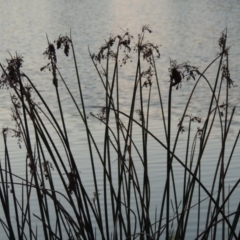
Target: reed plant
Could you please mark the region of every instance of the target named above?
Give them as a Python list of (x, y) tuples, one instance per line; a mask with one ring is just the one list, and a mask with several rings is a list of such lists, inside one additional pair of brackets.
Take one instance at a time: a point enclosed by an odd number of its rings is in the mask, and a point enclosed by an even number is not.
[[(123, 35), (111, 36), (96, 54), (89, 53), (104, 92), (104, 105), (95, 107), (100, 111), (88, 113), (84, 101), (83, 82), (80, 77), (72, 36), (60, 36), (52, 44), (47, 37), (47, 47), (44, 54), (48, 62), (40, 71), (50, 70), (59, 112), (59, 119), (53, 112), (48, 101), (41, 93), (41, 89), (36, 87), (32, 79), (22, 71), (23, 57), (19, 55), (11, 56), (5, 65), (0, 64), (2, 72), (0, 86), (10, 90), (12, 106), (12, 118), (15, 123), (15, 128), (5, 127), (2, 132), (4, 144), (4, 158), (0, 162), (0, 192), (1, 206), (3, 214), (0, 218), (1, 225), (8, 239), (166, 239), (185, 239), (194, 209), (196, 221), (194, 239), (219, 239), (219, 230), (222, 239), (240, 239), (240, 203), (230, 210), (229, 205), (232, 197), (239, 187), (240, 178), (236, 179), (228, 190), (225, 181), (239, 138), (239, 131), (229, 151), (226, 146), (236, 107), (229, 105), (230, 91), (234, 85), (229, 68), (229, 49), (226, 44), (227, 40), (227, 31), (223, 32), (219, 40), (219, 52), (212, 62), (202, 71), (188, 62), (180, 63), (171, 59), (169, 70), (169, 80), (160, 79), (168, 85), (168, 98), (165, 105), (155, 60), (160, 57), (159, 47), (144, 39), (152, 32), (148, 26), (144, 26), (135, 43), (129, 31), (125, 31)], [(59, 85), (64, 86), (72, 101), (73, 109), (77, 114), (76, 119), (84, 128), (85, 133), (79, 130), (79, 134), (85, 134), (88, 148), (88, 157), (91, 164), (91, 176), (93, 188), (93, 195), (89, 194), (85, 181), (81, 175), (78, 160), (81, 156), (73, 151), (64, 102), (59, 91)], [(203, 164), (207, 147), (215, 124), (220, 126), (221, 143), (214, 168), (215, 174), (211, 183), (207, 187), (202, 178)], [(151, 157), (150, 145), (153, 140), (166, 157), (156, 160), (164, 162), (166, 175), (153, 180), (163, 183), (164, 187), (158, 200), (158, 206), (153, 206), (151, 197), (153, 189), (153, 182), (150, 178), (152, 170), (149, 166)], [(62, 49), (66, 57), (71, 53), (75, 71), (77, 96), (73, 93), (59, 69), (57, 59), (57, 51)], [(12, 170), (11, 155), (8, 145), (9, 132), (15, 136), (27, 156), (23, 161), (26, 175), (22, 176)], [(121, 104), (121, 73), (130, 60), (135, 66), (128, 112)], [(193, 116), (189, 111), (193, 98), (200, 87), (198, 83), (204, 83), (209, 89), (209, 104), (203, 114), (205, 121), (198, 116)], [(194, 83), (185, 106), (182, 110), (178, 126), (174, 124), (172, 111), (175, 90), (182, 91), (181, 86), (189, 81)], [(163, 131), (161, 137), (151, 131), (150, 124), (151, 99), (153, 86), (157, 89), (158, 109), (160, 115), (159, 126)], [(103, 144), (98, 144), (89, 120), (99, 121), (103, 127), (102, 135)], [(179, 164), (183, 170), (180, 189), (176, 182), (175, 163)], [(181, 142), (180, 136), (185, 130), (184, 156), (178, 155), (176, 148)], [(217, 65), (214, 82), (207, 75), (207, 71)], [(194, 121), (202, 126), (197, 129), (192, 127)], [(99, 166), (101, 166), (101, 176), (99, 177)], [(206, 214), (201, 216), (204, 207)]]

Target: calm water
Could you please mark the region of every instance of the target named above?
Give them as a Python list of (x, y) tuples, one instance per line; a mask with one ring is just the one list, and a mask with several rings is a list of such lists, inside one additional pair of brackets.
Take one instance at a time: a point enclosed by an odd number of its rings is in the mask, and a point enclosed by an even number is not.
[[(78, 60), (80, 74), (83, 84), (85, 102), (88, 112), (96, 111), (92, 106), (103, 105), (103, 96), (100, 83), (90, 60), (88, 52), (88, 45), (92, 52), (97, 52), (100, 46), (113, 34), (122, 34), (128, 28), (137, 41), (137, 35), (143, 25), (148, 24), (154, 32), (147, 38), (160, 46), (161, 59), (157, 61), (158, 71), (163, 93), (163, 100), (166, 108), (169, 76), (168, 70), (170, 59), (175, 59), (180, 63), (188, 60), (202, 71), (219, 51), (217, 42), (222, 31), (227, 27), (229, 37), (227, 45), (232, 46), (230, 53), (230, 67), (232, 79), (239, 85), (240, 67), (240, 1), (236, 0), (223, 1), (211, 0), (196, 1), (186, 0), (177, 1), (171, 0), (103, 0), (99, 1), (95, 0), (41, 0), (28, 1), (0, 0), (0, 31), (1, 35), (0, 62), (4, 63), (5, 58), (9, 56), (7, 51), (13, 54), (16, 52), (24, 56), (24, 72), (29, 75), (48, 101), (53, 110), (57, 115), (56, 98), (51, 78), (48, 73), (42, 73), (39, 69), (47, 63), (42, 54), (47, 47), (46, 32), (51, 42), (61, 34), (68, 34), (71, 29)], [(85, 137), (81, 133), (83, 128), (76, 117), (69, 96), (65, 94), (64, 88), (60, 86), (69, 128), (69, 135), (73, 143), (72, 147), (79, 159), (79, 168), (90, 194), (93, 187), (89, 177), (90, 165), (88, 154), (85, 150), (87, 145)], [(151, 159), (150, 163), (152, 186), (156, 188), (152, 195), (153, 206), (159, 205), (158, 200), (163, 188), (163, 182), (159, 181), (159, 176), (165, 176), (166, 167), (163, 153), (155, 143), (150, 144)], [(210, 145), (203, 163), (203, 178), (206, 185), (211, 181), (215, 164), (218, 157), (215, 153), (219, 148), (219, 126), (215, 126)], [(174, 92), (173, 117), (173, 125), (176, 126), (182, 110), (193, 84), (184, 82), (182, 89)], [(121, 83), (122, 103), (127, 108), (130, 98), (135, 66), (134, 64), (128, 64), (123, 71)], [(206, 86), (202, 84), (197, 93), (189, 113), (200, 117), (204, 120), (208, 94)], [(240, 97), (239, 88), (231, 89), (231, 106), (236, 106), (236, 115), (230, 132), (229, 149), (239, 129), (240, 123)], [(1, 127), (11, 126), (9, 92), (1, 90), (0, 99), (0, 123)], [(157, 105), (156, 93), (153, 89), (152, 106), (150, 128), (160, 139), (164, 140), (159, 122), (162, 118)], [(61, 70), (70, 88), (75, 92), (75, 76), (71, 56), (67, 59), (59, 57), (59, 62)], [(24, 160), (25, 152), (18, 149), (15, 141), (10, 140), (13, 167), (20, 173), (25, 171), (21, 167)], [(227, 184), (234, 184), (238, 178), (240, 169), (239, 160), (240, 154), (239, 143), (231, 166)], [(90, 120), (97, 141), (101, 144), (103, 126), (94, 120)], [(188, 232), (188, 239), (192, 239), (195, 235), (194, 218)], [(176, 179), (182, 180), (182, 170), (176, 162)], [(183, 154), (184, 136), (178, 150), (179, 154)], [(210, 80), (214, 81), (214, 69), (207, 74)], [(239, 200), (237, 196), (231, 201), (234, 209)], [(239, 195), (239, 188), (235, 193)], [(1, 159), (3, 149), (1, 148)]]

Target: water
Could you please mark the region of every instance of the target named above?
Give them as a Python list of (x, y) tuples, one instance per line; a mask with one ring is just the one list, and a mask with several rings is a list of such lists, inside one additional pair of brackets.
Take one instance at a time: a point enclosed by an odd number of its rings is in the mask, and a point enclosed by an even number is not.
[[(228, 46), (232, 46), (230, 52), (230, 67), (232, 80), (239, 86), (240, 66), (240, 2), (236, 0), (224, 1), (209, 0), (199, 1), (150, 0), (146, 1), (132, 0), (126, 1), (114, 0), (90, 1), (84, 0), (80, 1), (74, 0), (65, 1), (53, 0), (48, 1), (42, 0), (28, 1), (0, 0), (1, 7), (0, 22), (1, 37), (0, 62), (4, 63), (5, 58), (9, 57), (7, 50), (12, 54), (17, 53), (24, 56), (24, 72), (30, 76), (52, 108), (55, 114), (57, 114), (56, 98), (50, 74), (41, 72), (39, 69), (47, 63), (42, 54), (47, 46), (46, 33), (51, 43), (61, 34), (69, 34), (71, 29), (78, 61), (87, 111), (96, 111), (92, 106), (103, 105), (104, 99), (98, 77), (89, 57), (88, 45), (92, 52), (97, 52), (106, 39), (113, 34), (122, 34), (127, 28), (135, 37), (135, 42), (142, 26), (148, 24), (154, 32), (146, 37), (155, 43), (160, 45), (161, 58), (157, 62), (164, 104), (166, 108), (169, 76), (168, 70), (170, 58), (176, 60), (180, 63), (188, 60), (202, 71), (219, 51), (217, 43), (221, 32), (227, 27), (228, 35)], [(60, 84), (60, 89), (65, 107), (65, 115), (68, 121), (69, 135), (73, 142), (73, 149), (79, 156), (79, 167), (90, 193), (92, 192), (92, 185), (89, 176), (90, 167), (89, 158), (86, 149), (87, 145), (85, 136), (78, 133), (84, 129), (77, 119), (69, 97)], [(158, 203), (159, 196), (157, 192), (161, 193), (164, 185), (154, 180), (165, 174), (165, 161), (160, 159), (165, 159), (156, 143), (150, 144), (152, 172), (151, 176), (153, 184), (158, 190), (152, 195), (153, 205)], [(219, 126), (215, 126), (212, 137), (212, 141), (203, 165), (203, 178), (206, 183), (211, 182), (212, 170), (218, 156), (214, 154), (219, 145)], [(173, 119), (173, 126), (176, 126), (181, 115), (181, 109), (185, 104), (193, 83), (184, 82), (181, 90), (174, 92)], [(193, 102), (190, 114), (205, 118), (207, 89), (205, 83), (199, 83), (203, 85), (199, 89)], [(11, 126), (9, 92), (1, 90), (0, 99), (0, 121), (1, 127)], [(75, 87), (75, 76), (71, 55), (67, 60), (60, 55), (59, 60), (60, 68), (70, 88), (77, 94)], [(130, 96), (134, 73), (135, 64), (128, 64), (123, 71), (121, 85), (122, 96)], [(239, 103), (240, 97), (238, 88), (233, 88), (231, 92), (231, 106), (236, 106), (236, 116), (233, 121), (230, 138), (233, 141), (239, 129), (240, 113)], [(158, 125), (162, 115), (158, 112), (156, 92), (153, 92), (150, 128), (160, 139), (164, 140), (161, 135), (162, 131)], [(22, 174), (20, 157), (25, 155), (17, 148), (15, 138), (11, 143), (12, 165)], [(233, 184), (238, 177), (239, 163), (239, 144), (231, 166), (227, 184)], [(103, 127), (97, 121), (91, 120), (95, 136), (101, 145), (101, 136)], [(188, 239), (194, 238), (194, 224), (189, 226)], [(176, 178), (181, 179), (181, 167), (175, 162), (176, 172)], [(214, 81), (216, 71), (209, 71), (208, 76), (210, 81)], [(131, 97), (123, 97), (121, 103), (127, 107)], [(239, 201), (236, 197), (231, 204), (235, 207)], [(183, 151), (179, 143), (179, 153), (183, 155)], [(3, 149), (0, 149), (3, 160)], [(194, 125), (195, 131), (198, 125)], [(228, 141), (230, 147), (232, 142)]]

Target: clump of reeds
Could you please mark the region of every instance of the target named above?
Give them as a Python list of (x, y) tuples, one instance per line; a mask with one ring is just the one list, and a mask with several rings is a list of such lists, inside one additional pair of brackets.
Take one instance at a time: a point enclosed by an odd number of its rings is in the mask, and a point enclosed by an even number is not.
[[(23, 57), (18, 55), (10, 57), (6, 66), (0, 65), (2, 71), (0, 87), (11, 89), (12, 115), (16, 128), (4, 128), (2, 132), (4, 141), (5, 159), (0, 160), (0, 192), (1, 206), (5, 216), (1, 216), (0, 221), (8, 239), (36, 239), (40, 236), (45, 239), (185, 239), (192, 208), (197, 208), (196, 239), (217, 239), (217, 231), (221, 229), (222, 239), (240, 239), (239, 206), (235, 206), (235, 211), (229, 212), (228, 205), (231, 197), (238, 186), (240, 179), (226, 192), (225, 180), (239, 136), (239, 132), (228, 157), (225, 152), (227, 139), (235, 110), (229, 106), (229, 88), (235, 85), (230, 76), (229, 65), (229, 49), (226, 45), (227, 31), (223, 32), (219, 41), (220, 52), (212, 62), (202, 71), (187, 62), (180, 64), (171, 60), (169, 71), (170, 79), (167, 106), (165, 111), (156, 66), (155, 57), (160, 57), (159, 47), (145, 40), (145, 35), (152, 32), (148, 26), (144, 26), (135, 44), (132, 40), (133, 36), (127, 31), (122, 35), (111, 36), (96, 54), (89, 53), (104, 90), (105, 98), (105, 106), (99, 106), (99, 113), (91, 113), (91, 116), (99, 120), (104, 125), (103, 140), (103, 150), (97, 143), (89, 126), (89, 118), (86, 110), (72, 37), (62, 36), (52, 43), (49, 42), (45, 52), (48, 62), (40, 71), (50, 70), (60, 114), (59, 122), (39, 90), (22, 70)], [(77, 159), (72, 150), (59, 89), (60, 84), (65, 86), (78, 114), (78, 118), (85, 127), (94, 188), (93, 196), (88, 193), (79, 171)], [(166, 182), (159, 201), (158, 211), (151, 203), (151, 187), (149, 161), (150, 155), (148, 142), (150, 138), (154, 140), (162, 151), (166, 153), (166, 177), (159, 176), (156, 181)], [(215, 121), (220, 122), (221, 134), (221, 145), (212, 184), (209, 190), (201, 180), (202, 161)], [(129, 112), (123, 111), (120, 103), (121, 67), (133, 59), (136, 67)], [(76, 84), (80, 96), (75, 97), (58, 68), (57, 57), (57, 49), (63, 49), (66, 56), (72, 53), (76, 74)], [(200, 81), (205, 81), (211, 92), (204, 122), (199, 116), (193, 116), (187, 111)], [(183, 110), (178, 126), (172, 124), (172, 104), (175, 88), (182, 92), (181, 85), (186, 79), (195, 81), (186, 105)], [(11, 131), (26, 151), (25, 168), (25, 176), (21, 176), (12, 171), (11, 154), (8, 150), (7, 135)], [(161, 124), (165, 134), (159, 137), (149, 129), (151, 101), (151, 93), (153, 85), (158, 90), (159, 110), (162, 116)], [(185, 131), (184, 124), (188, 124), (185, 158), (178, 156), (176, 152), (180, 134)], [(184, 168), (182, 179), (181, 194), (179, 198), (176, 187), (173, 162), (177, 162)], [(214, 64), (218, 64), (215, 80), (212, 84), (206, 75), (206, 71)], [(200, 221), (203, 200), (208, 203), (203, 227)], [(141, 145), (136, 144), (135, 130), (141, 130), (140, 139)], [(38, 211), (33, 213), (31, 198), (33, 194), (37, 196), (34, 204)], [(100, 162), (102, 168), (103, 176), (99, 179), (96, 172)], [(192, 125), (194, 121), (202, 124), (197, 131), (193, 130)], [(52, 131), (59, 137), (61, 144), (55, 144)], [(113, 163), (117, 163), (117, 176), (113, 174)], [(172, 139), (172, 129), (177, 127), (176, 137)], [(136, 162), (133, 156), (137, 156), (141, 166), (136, 167)], [(195, 194), (198, 200), (195, 206), (193, 200)], [(36, 227), (33, 220), (40, 222)], [(224, 103), (220, 103), (220, 97), (224, 99)], [(135, 58), (129, 54), (136, 54)]]

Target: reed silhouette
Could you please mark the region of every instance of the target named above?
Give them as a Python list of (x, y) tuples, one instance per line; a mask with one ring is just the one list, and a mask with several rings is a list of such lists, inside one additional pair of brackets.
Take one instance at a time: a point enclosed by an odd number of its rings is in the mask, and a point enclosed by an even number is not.
[[(103, 148), (97, 143), (92, 130), (89, 125), (89, 117), (86, 111), (81, 81), (72, 36), (60, 36), (52, 44), (47, 37), (47, 48), (43, 53), (48, 63), (39, 70), (49, 70), (55, 90), (61, 120), (56, 118), (40, 91), (22, 69), (23, 57), (19, 55), (10, 56), (5, 65), (0, 64), (2, 72), (0, 83), (1, 88), (7, 88), (11, 92), (12, 116), (16, 128), (3, 128), (3, 134), (5, 158), (0, 160), (0, 191), (1, 207), (4, 214), (0, 219), (1, 224), (8, 239), (39, 239), (42, 232), (43, 239), (185, 239), (190, 220), (190, 214), (193, 209), (197, 211), (196, 239), (218, 239), (217, 231), (221, 230), (222, 239), (240, 239), (240, 204), (235, 207), (235, 211), (229, 211), (229, 203), (240, 182), (238, 178), (227, 192), (225, 182), (239, 136), (239, 131), (229, 155), (226, 155), (226, 144), (235, 110), (229, 103), (230, 95), (230, 88), (235, 86), (230, 76), (229, 63), (229, 49), (226, 45), (227, 39), (227, 30), (223, 32), (219, 40), (219, 53), (209, 65), (202, 71), (187, 62), (180, 64), (175, 60), (170, 60), (168, 88), (168, 108), (164, 109), (155, 58), (160, 58), (159, 46), (145, 40), (147, 34), (153, 33), (149, 27), (144, 25), (134, 44), (132, 36), (128, 30), (124, 34), (110, 37), (96, 54), (89, 52), (92, 61), (103, 87), (105, 96), (105, 106), (99, 106), (99, 112), (90, 112), (90, 117), (96, 119), (104, 126), (103, 139)], [(59, 84), (64, 85), (78, 114), (78, 118), (84, 127), (87, 140), (94, 190), (93, 195), (89, 195), (78, 169), (77, 159), (72, 150), (66, 120), (64, 116), (64, 103), (59, 92)], [(156, 141), (162, 151), (166, 153), (166, 177), (159, 176), (156, 181), (165, 182), (165, 187), (159, 200), (159, 209), (151, 205), (151, 187), (149, 161), (151, 152), (148, 144), (150, 138)], [(221, 125), (221, 147), (218, 153), (218, 160), (215, 166), (215, 173), (210, 190), (201, 180), (202, 160), (216, 121)], [(129, 113), (122, 110), (120, 98), (120, 70), (130, 61), (134, 61), (136, 66)], [(204, 81), (211, 91), (204, 122), (199, 116), (192, 116), (188, 111), (191, 101), (199, 86), (199, 81)], [(58, 67), (57, 55), (61, 49), (66, 56), (72, 55), (76, 76), (76, 87), (79, 93), (78, 97), (74, 96)], [(195, 81), (177, 126), (172, 125), (172, 101), (175, 89), (182, 91), (181, 86), (189, 81)], [(20, 147), (26, 151), (25, 168), (25, 177), (12, 170), (11, 159), (7, 141), (9, 133), (17, 138)], [(159, 110), (163, 118), (159, 122), (164, 130), (164, 135), (159, 137), (149, 130), (151, 94), (152, 87), (158, 88)], [(183, 169), (181, 197), (177, 194), (173, 162), (178, 162)], [(176, 150), (181, 132), (188, 135), (185, 147), (186, 154), (184, 159), (176, 154)], [(214, 83), (209, 81), (206, 71), (215, 64), (218, 66)], [(31, 195), (36, 196), (38, 212), (33, 212)], [(200, 222), (203, 200), (207, 204), (206, 215)], [(140, 129), (141, 146), (136, 143), (135, 129)], [(96, 172), (100, 162), (102, 168), (103, 176), (99, 179)], [(196, 131), (191, 127), (194, 121), (202, 125)], [(134, 155), (140, 160), (140, 168), (136, 169), (136, 161)], [(173, 140), (172, 133), (173, 128), (177, 128), (177, 134)], [(57, 145), (54, 140), (57, 136), (61, 142)], [(198, 203), (193, 202), (194, 195), (198, 197)], [(37, 227), (32, 221), (39, 221)], [(117, 175), (112, 172), (117, 167)], [(220, 103), (220, 97), (225, 101)], [(54, 135), (49, 133), (54, 131)], [(187, 124), (188, 128), (183, 127)]]

